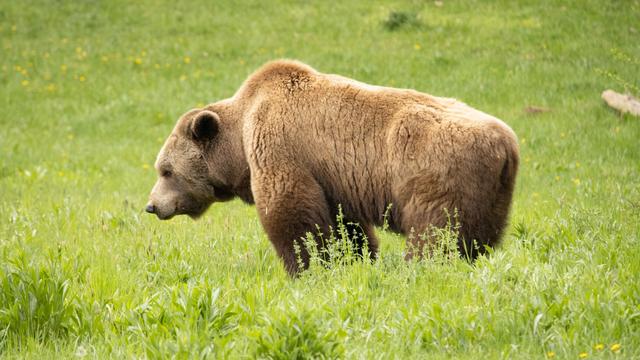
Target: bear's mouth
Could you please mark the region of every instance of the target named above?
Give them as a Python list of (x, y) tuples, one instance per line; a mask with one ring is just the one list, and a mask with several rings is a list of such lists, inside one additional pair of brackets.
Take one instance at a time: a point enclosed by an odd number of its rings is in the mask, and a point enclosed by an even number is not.
[(159, 211), (156, 212), (156, 216), (161, 220), (168, 220), (177, 215), (186, 215), (195, 220), (201, 217), (208, 209), (213, 202), (220, 202), (229, 200), (235, 197), (235, 195), (229, 188), (220, 186), (213, 186), (212, 184), (213, 195), (205, 200), (197, 200), (195, 196), (187, 196), (177, 201), (172, 210), (167, 212)]
[(161, 220), (169, 220), (175, 216), (176, 214), (177, 213), (168, 214), (156, 213), (156, 216)]
[(189, 209), (188, 211), (184, 212), (184, 213), (192, 219), (195, 220), (199, 218), (204, 214), (208, 207), (209, 206), (201, 206), (201, 207)]

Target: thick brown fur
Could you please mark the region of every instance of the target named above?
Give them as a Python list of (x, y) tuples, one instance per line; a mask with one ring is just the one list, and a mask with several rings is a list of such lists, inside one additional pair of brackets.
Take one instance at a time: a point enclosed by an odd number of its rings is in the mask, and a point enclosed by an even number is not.
[[(392, 204), (388, 222), (391, 228), (406, 235), (413, 233), (428, 233), (432, 227), (445, 227), (457, 215), (460, 251), (474, 259), (487, 246), (495, 246), (499, 241), (507, 220), (519, 161), (519, 153), (516, 135), (504, 122), (453, 99), (437, 97), (410, 90), (373, 86), (335, 75), (323, 74), (300, 62), (281, 60), (266, 64), (250, 76), (233, 97), (186, 113), (179, 121), (160, 153), (156, 164), (160, 177), (152, 192), (150, 204), (161, 219), (184, 213), (197, 217), (213, 202), (239, 196), (246, 202), (255, 202), (261, 222), (288, 272), (294, 274), (299, 271), (293, 244), (308, 232), (328, 234), (330, 228), (335, 228), (337, 210), (340, 205), (346, 221), (360, 224), (373, 257), (379, 247), (372, 227), (384, 223), (387, 207)], [(407, 259), (420, 254), (430, 237), (409, 236)], [(302, 251), (303, 265), (308, 263), (307, 253)]]

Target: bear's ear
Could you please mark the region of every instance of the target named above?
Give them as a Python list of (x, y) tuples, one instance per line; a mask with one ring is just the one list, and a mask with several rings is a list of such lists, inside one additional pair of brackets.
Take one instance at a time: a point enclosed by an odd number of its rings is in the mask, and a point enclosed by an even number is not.
[(194, 140), (201, 141), (205, 141), (210, 140), (214, 138), (218, 132), (218, 126), (219, 118), (217, 114), (211, 111), (204, 110), (199, 113), (195, 115), (189, 127), (191, 135)]

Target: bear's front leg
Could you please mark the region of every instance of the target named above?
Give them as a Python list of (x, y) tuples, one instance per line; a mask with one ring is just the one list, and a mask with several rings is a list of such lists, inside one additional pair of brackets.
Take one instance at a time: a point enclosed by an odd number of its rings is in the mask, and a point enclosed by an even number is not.
[[(292, 276), (307, 268), (309, 264), (309, 254), (303, 242), (304, 237), (309, 233), (317, 236), (320, 231), (324, 236), (329, 236), (331, 221), (330, 211), (322, 189), (315, 179), (309, 175), (297, 172), (289, 172), (282, 170), (268, 172), (257, 172), (252, 179), (252, 186), (256, 205), (261, 222), (279, 256), (282, 260), (288, 273)], [(299, 264), (295, 248), (296, 243), (300, 250), (301, 267)]]

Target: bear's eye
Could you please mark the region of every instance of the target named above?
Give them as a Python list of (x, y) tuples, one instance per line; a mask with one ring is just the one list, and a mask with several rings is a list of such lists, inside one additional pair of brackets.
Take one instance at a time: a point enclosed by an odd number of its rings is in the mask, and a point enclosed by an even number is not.
[(162, 177), (166, 177), (167, 178), (172, 176), (172, 172), (169, 170), (163, 170), (161, 174)]

